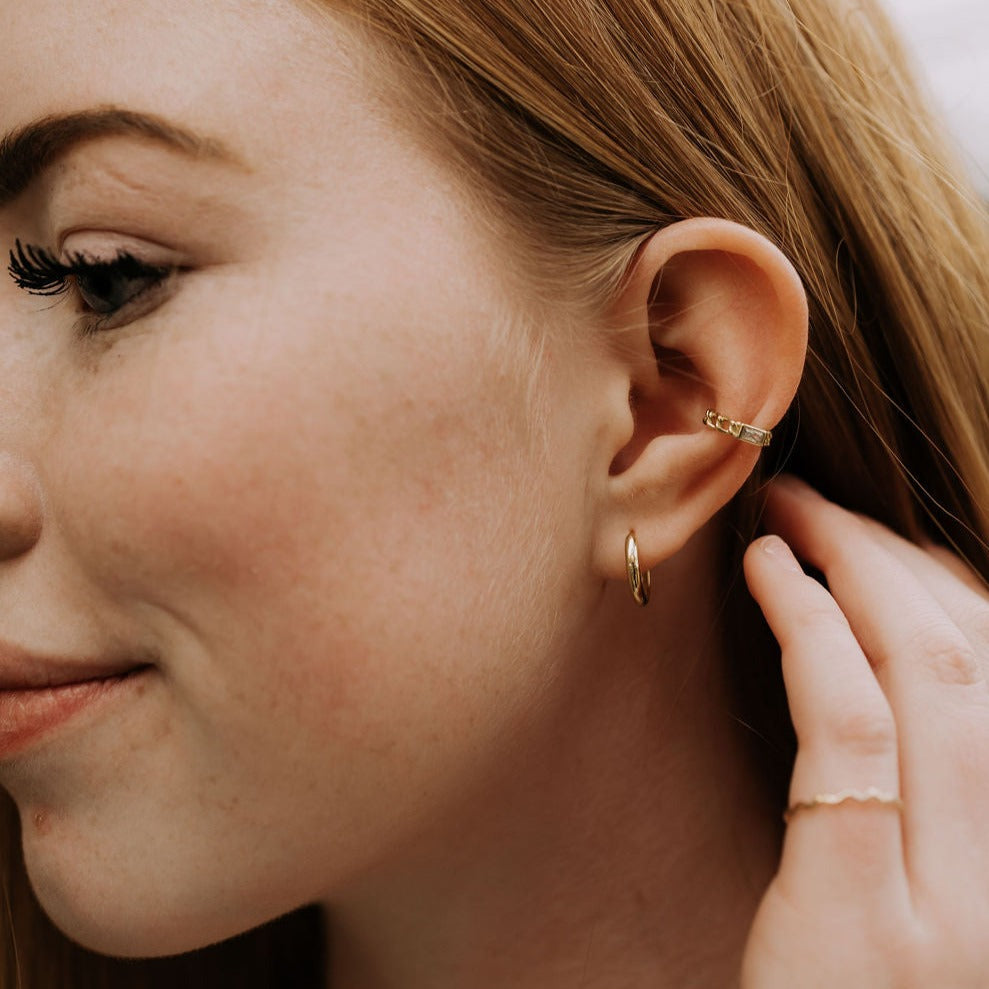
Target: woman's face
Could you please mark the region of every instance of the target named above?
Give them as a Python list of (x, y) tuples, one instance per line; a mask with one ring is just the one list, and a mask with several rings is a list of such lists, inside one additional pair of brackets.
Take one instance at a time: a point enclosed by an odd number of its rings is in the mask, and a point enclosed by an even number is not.
[[(4, 458), (0, 639), (81, 665), (150, 665), (54, 729), (5, 752), (0, 778), (19, 804), (31, 877), (44, 906), (70, 934), (101, 951), (146, 955), (192, 948), (340, 890), (445, 819), (529, 721), (554, 662), (547, 620), (566, 591), (544, 567), (553, 532), (536, 526), (537, 516), (568, 532), (560, 572), (583, 567), (585, 506), (571, 497), (587, 457), (579, 423), (584, 361), (553, 352), (533, 371), (518, 291), (495, 241), (480, 228), (455, 182), (371, 94), (359, 48), (340, 29), (285, 3), (241, 0), (41, 1), (4, 5), (0, 38), (0, 130), (8, 134), (47, 116), (115, 109), (150, 115), (203, 137), (202, 146), (132, 133), (135, 118), (115, 118), (102, 136), (76, 141), (0, 209), (3, 243), (42, 247), (60, 260), (113, 261), (125, 251), (138, 261), (90, 278), (85, 302), (71, 279), (65, 296), (30, 295), (4, 275), (0, 289), (0, 444)], [(549, 448), (533, 440), (531, 393), (548, 407)], [(117, 314), (99, 323), (88, 312), (132, 297)]]

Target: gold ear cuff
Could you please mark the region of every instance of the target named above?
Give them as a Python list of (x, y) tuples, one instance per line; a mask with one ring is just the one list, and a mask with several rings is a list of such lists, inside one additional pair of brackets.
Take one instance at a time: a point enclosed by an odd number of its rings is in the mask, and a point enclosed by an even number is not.
[(743, 442), (762, 447), (770, 445), (772, 437), (772, 431), (730, 419), (709, 408), (704, 415), (703, 424)]

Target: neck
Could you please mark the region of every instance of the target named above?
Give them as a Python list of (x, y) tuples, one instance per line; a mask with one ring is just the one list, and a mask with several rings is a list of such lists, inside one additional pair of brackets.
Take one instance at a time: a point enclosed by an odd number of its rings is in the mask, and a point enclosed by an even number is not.
[(694, 545), (653, 576), (654, 585), (669, 588), (642, 613), (610, 587), (601, 598), (592, 628), (583, 630), (579, 658), (568, 664), (535, 733), (507, 753), (501, 770), (429, 834), (330, 903), (331, 985), (336, 989), (452, 989), (463, 986), (528, 989), (664, 987), (718, 989), (735, 984), (749, 925), (778, 861), (778, 815), (749, 756), (744, 731), (735, 720), (722, 673), (729, 661), (715, 632), (716, 594), (695, 577), (700, 548)]

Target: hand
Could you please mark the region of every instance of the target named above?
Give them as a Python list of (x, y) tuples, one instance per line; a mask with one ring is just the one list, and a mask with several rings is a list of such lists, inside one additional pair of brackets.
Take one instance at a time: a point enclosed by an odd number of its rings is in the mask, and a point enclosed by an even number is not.
[[(787, 479), (774, 483), (766, 515), (771, 535), (753, 542), (745, 557), (746, 580), (782, 648), (783, 673), (799, 745), (790, 791), (790, 804), (824, 793), (875, 788), (903, 798), (902, 812), (891, 804), (848, 802), (798, 811), (788, 824), (780, 868), (760, 905), (745, 952), (742, 989), (957, 989), (989, 986), (989, 597), (975, 576), (947, 550), (914, 546), (880, 525), (829, 503), (800, 482)], [(802, 558), (825, 574), (831, 593), (802, 571), (782, 539)]]

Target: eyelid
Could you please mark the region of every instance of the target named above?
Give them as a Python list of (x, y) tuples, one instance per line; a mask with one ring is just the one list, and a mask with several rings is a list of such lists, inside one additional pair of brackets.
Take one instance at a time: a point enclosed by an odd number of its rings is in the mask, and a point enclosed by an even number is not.
[(128, 254), (140, 262), (156, 268), (187, 268), (192, 266), (181, 252), (146, 239), (107, 230), (77, 229), (60, 235), (56, 242), (56, 256), (61, 259), (80, 256), (94, 263), (110, 261), (123, 254)]

